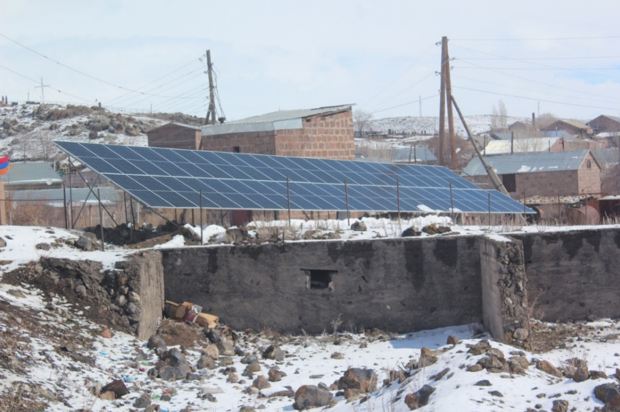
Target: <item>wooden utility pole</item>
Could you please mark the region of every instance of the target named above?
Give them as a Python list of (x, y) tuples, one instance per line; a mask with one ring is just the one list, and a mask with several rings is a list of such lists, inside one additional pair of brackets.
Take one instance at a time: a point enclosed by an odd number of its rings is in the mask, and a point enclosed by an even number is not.
[(444, 146), (446, 139), (445, 127), (446, 105), (448, 110), (448, 130), (451, 165), (452, 170), (457, 170), (456, 146), (452, 105), (450, 104), (451, 88), (450, 67), (449, 62), (450, 62), (448, 50), (448, 38), (444, 36), (441, 43), (442, 48), (441, 55), (441, 71), (440, 75), (441, 81), (440, 93), (439, 140), (439, 165), (444, 165), (444, 161), (445, 151)]
[(213, 78), (211, 58), (210, 54), (210, 50), (206, 50), (207, 64), (209, 85), (209, 102), (208, 111), (206, 117), (206, 124), (214, 124), (217, 122), (216, 117), (215, 103), (214, 90), (214, 83)]
[(445, 130), (445, 118), (446, 96), (446, 92), (445, 88), (446, 84), (445, 79), (445, 69), (446, 65), (445, 56), (446, 56), (445, 49), (447, 45), (447, 39), (444, 35), (442, 38), (441, 64), (440, 77), (440, 103), (439, 126), (439, 151), (438, 162), (440, 166), (444, 166), (444, 152)]

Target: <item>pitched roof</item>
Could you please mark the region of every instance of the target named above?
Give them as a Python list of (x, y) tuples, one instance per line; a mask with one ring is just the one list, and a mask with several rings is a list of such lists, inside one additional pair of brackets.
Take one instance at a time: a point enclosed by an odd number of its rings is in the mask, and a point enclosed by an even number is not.
[(7, 185), (38, 184), (46, 183), (51, 184), (58, 184), (62, 183), (62, 179), (47, 162), (24, 162), (22, 163), (9, 163), (9, 172), (1, 176), (0, 179)]
[(591, 120), (587, 123), (589, 125), (595, 120), (602, 117), (607, 118), (614, 121), (618, 123), (620, 123), (620, 117), (608, 115), (601, 115), (596, 118)]
[(312, 116), (328, 114), (351, 110), (352, 105), (346, 105), (330, 106), (310, 109), (288, 110), (284, 110), (273, 112), (238, 120), (230, 121), (223, 124), (208, 125), (202, 127), (202, 136), (247, 132), (294, 129), (299, 129), (303, 128), (302, 119)]
[(593, 150), (592, 153), (601, 166), (606, 167), (612, 166), (620, 163), (620, 157), (618, 149), (604, 149), (602, 150)]
[[(13, 200), (29, 200), (43, 202), (51, 205), (62, 206), (64, 202), (63, 193), (63, 189), (44, 189), (40, 190), (19, 190), (13, 191), (11, 195)], [(121, 201), (120, 193), (115, 189), (111, 187), (93, 187), (96, 194), (98, 189), (103, 203), (113, 203)], [(96, 197), (91, 194), (89, 188), (72, 188), (72, 200), (75, 202), (85, 202), (88, 196), (87, 204), (98, 204)]]
[(543, 128), (540, 129), (545, 130), (553, 130), (555, 124), (558, 123), (564, 123), (574, 127), (578, 129), (589, 129), (589, 126), (579, 121), (575, 120), (565, 119), (560, 119), (562, 120), (558, 120)]
[[(578, 151), (572, 151), (518, 154), (513, 155), (484, 157), (485, 161), (500, 175), (505, 174), (533, 173), (578, 170), (590, 150), (580, 150)], [(486, 171), (477, 156), (467, 165), (462, 174), (464, 176), (476, 176), (485, 175)]]
[(510, 154), (511, 152), (516, 153), (527, 153), (548, 151), (550, 147), (554, 145), (561, 138), (557, 137), (541, 137), (539, 138), (528, 138), (516, 139), (512, 142), (509, 140), (493, 140), (488, 143), (484, 150), (484, 155), (491, 155)]

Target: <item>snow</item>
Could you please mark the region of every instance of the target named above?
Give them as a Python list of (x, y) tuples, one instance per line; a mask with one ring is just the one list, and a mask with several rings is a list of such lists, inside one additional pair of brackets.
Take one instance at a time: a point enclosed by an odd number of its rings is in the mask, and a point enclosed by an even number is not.
[[(405, 412), (409, 410), (403, 397), (428, 383), (436, 389), (423, 411), (470, 411), (487, 412), (503, 410), (524, 411), (539, 403), (544, 410), (551, 410), (554, 399), (565, 399), (576, 411), (591, 410), (602, 405), (592, 393), (594, 387), (614, 379), (598, 379), (577, 383), (568, 378), (554, 378), (530, 365), (524, 376), (505, 373), (467, 372), (465, 367), (476, 363), (482, 356), (469, 354), (467, 345), (479, 343), (481, 325), (471, 324), (395, 335), (341, 332), (335, 335), (330, 331), (318, 336), (305, 335), (284, 339), (281, 347), (288, 355), (278, 366), (287, 376), (261, 392), (264, 397), (289, 386), (295, 391), (302, 385), (324, 383), (329, 386), (351, 367), (372, 368), (378, 376), (379, 388), (365, 401), (347, 402), (340, 396), (334, 398), (336, 403), (330, 410), (345, 412), (366, 411), (384, 411)], [(12, 354), (25, 369), (25, 374), (2, 369), (4, 391), (14, 382), (28, 382), (64, 397), (66, 402), (50, 401), (47, 411), (64, 411), (85, 408), (95, 411), (130, 411), (135, 400), (143, 393), (149, 393), (164, 411), (178, 412), (191, 403), (195, 411), (237, 411), (243, 405), (263, 407), (265, 411), (292, 411), (293, 400), (287, 397), (268, 398), (241, 392), (252, 382), (232, 384), (217, 370), (199, 370), (205, 380), (168, 382), (147, 377), (147, 372), (158, 358), (146, 349), (143, 342), (116, 330), (110, 340), (97, 335), (101, 326), (88, 321), (59, 297), (53, 298), (53, 306), (61, 310), (50, 310), (41, 292), (27, 285), (17, 286), (0, 283), (0, 300), (21, 311), (30, 311), (46, 330), (59, 330), (93, 339), (92, 345), (78, 345), (79, 354), (95, 359), (94, 367), (79, 363), (64, 355), (50, 336), (36, 335), (21, 326), (23, 321), (0, 310), (0, 333), (15, 329), (25, 341)], [(2, 267), (3, 272), (44, 256), (99, 260), (109, 266), (129, 253), (119, 249), (83, 252), (63, 242), (78, 239), (79, 233), (56, 228), (0, 226), (0, 237), (8, 241), (7, 247), (0, 249), (0, 261), (11, 259), (11, 263)], [(574, 356), (586, 360), (592, 370), (600, 370), (612, 377), (619, 362), (620, 344), (617, 333), (620, 324), (617, 320), (600, 319), (594, 322), (579, 324), (591, 332), (581, 332), (548, 353), (522, 352), (528, 360), (545, 359), (559, 367)], [(369, 238), (379, 233), (397, 237), (398, 226), (423, 226), (431, 223), (450, 224), (449, 217), (427, 216), (398, 222), (380, 219), (360, 219), (369, 227), (367, 232), (350, 232), (346, 220), (316, 221), (291, 221), (301, 231), (321, 229), (342, 230), (344, 239)], [(481, 234), (498, 241), (510, 241), (503, 235), (518, 232), (594, 229), (590, 226), (554, 227), (545, 228), (535, 226), (492, 228), (480, 226), (451, 226), (460, 235)], [(410, 361), (418, 358), (423, 347), (438, 351), (438, 362), (420, 370), (404, 382), (381, 386), (390, 370), (401, 369)], [(131, 392), (119, 401), (106, 401), (93, 396), (89, 389), (123, 378)], [(256, 353), (274, 341), (263, 333), (240, 332), (239, 346), (245, 351)], [(205, 238), (224, 235), (225, 228), (213, 225), (204, 228)], [(186, 358), (194, 366), (200, 356), (201, 347), (188, 347)], [(517, 348), (492, 341), (492, 347), (499, 349), (508, 357)], [(169, 403), (158, 399), (165, 388), (177, 391)], [(285, 228), (289, 222), (253, 222), (256, 229), (261, 225)], [(145, 364), (132, 362), (138, 350), (149, 352)], [(260, 359), (262, 369), (258, 374), (266, 374), (276, 361)], [(161, 247), (182, 247), (183, 237), (177, 236)], [(206, 390), (215, 395), (217, 404), (201, 398), (197, 394)], [(235, 355), (232, 364), (240, 375), (245, 367)], [(445, 344), (450, 334), (461, 340), (455, 347)], [(53, 245), (49, 252), (35, 248), (40, 242)], [(436, 380), (430, 378), (446, 368), (450, 369), (448, 374)], [(557, 324), (536, 322), (537, 327), (553, 329)], [(474, 386), (477, 381), (489, 380), (491, 387)], [(342, 353), (343, 359), (332, 359), (333, 352)], [(492, 396), (489, 391), (499, 391), (503, 397)]]
[(526, 173), (530, 171), (531, 169), (532, 168), (526, 165), (522, 165), (517, 171), (517, 173)]

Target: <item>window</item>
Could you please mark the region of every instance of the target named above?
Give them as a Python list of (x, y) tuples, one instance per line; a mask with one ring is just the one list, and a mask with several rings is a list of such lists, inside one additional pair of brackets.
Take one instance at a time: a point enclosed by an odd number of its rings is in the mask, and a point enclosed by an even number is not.
[(334, 270), (312, 269), (300, 269), (306, 274), (307, 282), (307, 288), (313, 290), (328, 290), (333, 291), (334, 289), (332, 281), (332, 275), (338, 272)]
[(591, 169), (591, 162), (589, 159), (586, 164), (587, 169)]
[(504, 174), (506, 175), (502, 175), (502, 182), (504, 186), (508, 192), (516, 192), (516, 174)]
[(241, 151), (240, 152), (240, 147), (238, 146), (234, 146), (233, 148), (233, 152), (236, 153), (240, 153)]

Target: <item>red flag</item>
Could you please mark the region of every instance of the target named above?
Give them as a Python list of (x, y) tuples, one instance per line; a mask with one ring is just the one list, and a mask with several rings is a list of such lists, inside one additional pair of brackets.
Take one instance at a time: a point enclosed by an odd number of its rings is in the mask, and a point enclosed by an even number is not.
[(0, 164), (5, 163), (9, 160), (9, 156), (8, 155), (4, 155), (6, 156), (0, 158)]

